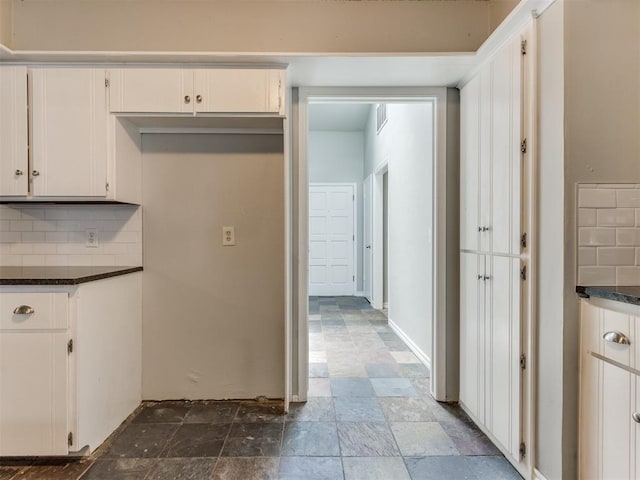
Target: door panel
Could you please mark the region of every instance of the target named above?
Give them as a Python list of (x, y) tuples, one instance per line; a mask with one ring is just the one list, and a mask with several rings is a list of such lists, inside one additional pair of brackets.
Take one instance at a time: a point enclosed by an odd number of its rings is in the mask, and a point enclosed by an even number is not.
[(478, 216), (480, 206), (478, 200), (479, 187), (480, 135), (479, 127), (480, 117), (480, 79), (476, 77), (461, 90), (461, 145), (460, 194), (460, 215), (461, 219), (460, 244), (461, 249), (474, 251), (478, 250), (479, 221)]
[(480, 73), (479, 77), (480, 89), (480, 114), (479, 171), (479, 194), (478, 199), (479, 205), (478, 226), (484, 230), (479, 235), (479, 250), (485, 252), (491, 251), (491, 239), (490, 230), (492, 222), (490, 209), (491, 201), (491, 124), (492, 102), (492, 87), (491, 89), (492, 75), (491, 68), (487, 64)]
[(134, 68), (130, 69), (110, 69), (110, 112), (174, 113), (190, 113), (194, 112), (193, 70), (175, 69)]
[(27, 72), (26, 67), (19, 66), (15, 67), (0, 67), (0, 195), (15, 196), (26, 196), (28, 192), (28, 132), (27, 105)]
[(353, 295), (355, 293), (354, 264), (354, 190), (352, 185), (329, 184), (317, 185), (311, 184), (309, 188), (309, 222), (310, 228), (309, 253), (309, 294), (313, 296)]
[(372, 253), (373, 223), (373, 201), (372, 197), (373, 191), (373, 173), (366, 178), (363, 184), (363, 210), (364, 214), (363, 223), (363, 285), (364, 295), (371, 304), (372, 301), (373, 272)]

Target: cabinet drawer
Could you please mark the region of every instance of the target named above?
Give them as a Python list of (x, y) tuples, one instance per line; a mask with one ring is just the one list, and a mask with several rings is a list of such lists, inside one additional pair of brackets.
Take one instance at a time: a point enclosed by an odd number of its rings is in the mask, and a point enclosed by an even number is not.
[[(68, 325), (68, 293), (62, 292), (58, 293), (0, 293), (0, 330), (28, 330), (51, 329), (66, 329)], [(21, 307), (25, 313), (13, 313)]]
[[(603, 309), (602, 321), (600, 325), (599, 337), (601, 340), (601, 354), (606, 357), (621, 363), (627, 366), (632, 366), (633, 354), (635, 350), (635, 326), (633, 321), (633, 317), (627, 314), (606, 309)], [(616, 343), (616, 341), (625, 342), (629, 343)]]

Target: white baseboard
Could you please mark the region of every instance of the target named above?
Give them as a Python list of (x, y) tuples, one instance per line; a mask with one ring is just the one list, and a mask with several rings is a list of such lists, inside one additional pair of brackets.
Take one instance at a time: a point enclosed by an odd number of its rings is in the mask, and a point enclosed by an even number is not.
[(429, 357), (402, 331), (402, 329), (389, 318), (388, 323), (391, 328), (405, 343), (410, 349), (427, 368), (431, 371), (431, 362)]
[(534, 469), (534, 475), (533, 480), (546, 480), (546, 478), (538, 471), (540, 470)]
[(389, 303), (388, 302), (384, 302), (383, 304), (383, 308), (386, 309), (390, 308), (389, 307)]
[(365, 297), (365, 293), (362, 291), (357, 291), (354, 296), (359, 297)]

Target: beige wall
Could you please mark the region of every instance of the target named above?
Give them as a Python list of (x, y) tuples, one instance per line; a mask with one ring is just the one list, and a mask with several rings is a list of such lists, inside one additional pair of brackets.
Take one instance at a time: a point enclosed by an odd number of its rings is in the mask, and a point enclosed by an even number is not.
[(12, 22), (13, 0), (0, 0), (0, 44), (11, 47), (12, 43)]
[[(144, 238), (143, 319), (143, 399), (206, 399), (272, 397), (284, 398), (284, 176), (283, 137), (279, 135), (143, 135), (143, 218)], [(222, 225), (235, 225), (236, 246), (222, 246)]]
[(491, 32), (497, 28), (500, 24), (517, 5), (520, 0), (489, 0), (489, 31)]
[(381, 1), (326, 1), (322, 0), (290, 1), (266, 0), (256, 1), (220, 0), (214, 1), (192, 0), (34, 0), (24, 1), (14, 0), (14, 48), (18, 50), (116, 50), (247, 52), (446, 52), (475, 51), (488, 36), (488, 3), (474, 0), (438, 1), (385, 0)]

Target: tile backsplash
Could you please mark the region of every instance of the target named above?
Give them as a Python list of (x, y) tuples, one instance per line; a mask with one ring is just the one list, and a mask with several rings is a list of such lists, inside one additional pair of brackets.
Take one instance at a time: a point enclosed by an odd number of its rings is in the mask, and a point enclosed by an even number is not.
[(582, 285), (640, 285), (640, 184), (579, 184), (578, 189), (578, 283)]
[[(142, 265), (142, 207), (126, 205), (14, 205), (0, 205), (0, 266), (119, 266)], [(93, 247), (86, 246), (87, 229), (96, 229), (98, 236), (98, 245)]]

